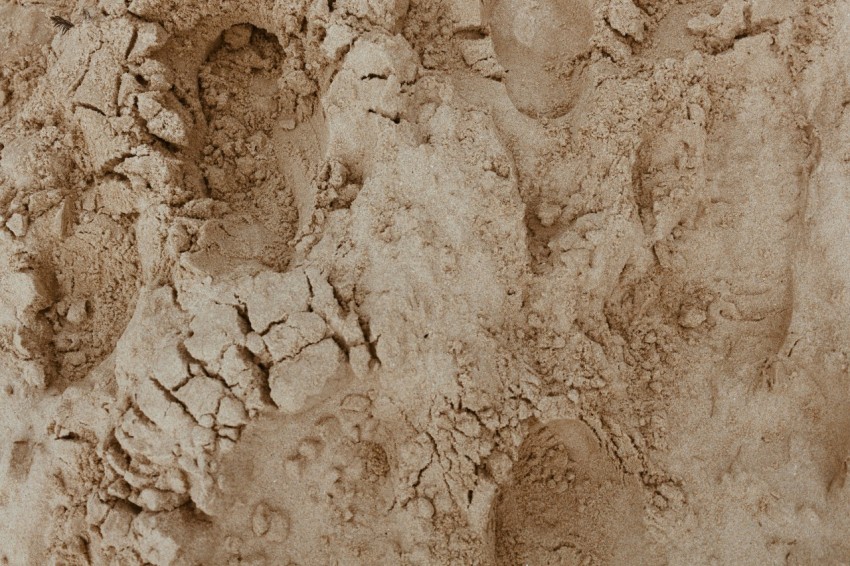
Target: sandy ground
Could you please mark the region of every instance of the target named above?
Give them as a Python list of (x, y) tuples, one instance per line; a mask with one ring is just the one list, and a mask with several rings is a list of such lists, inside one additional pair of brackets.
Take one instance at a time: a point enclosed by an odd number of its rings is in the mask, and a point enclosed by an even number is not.
[(850, 0), (214, 0), (0, 0), (0, 564), (5, 565), (645, 565), (850, 565)]

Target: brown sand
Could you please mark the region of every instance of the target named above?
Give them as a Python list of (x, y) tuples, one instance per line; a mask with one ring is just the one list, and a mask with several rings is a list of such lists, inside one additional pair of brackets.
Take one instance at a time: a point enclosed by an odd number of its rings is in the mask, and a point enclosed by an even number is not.
[(850, 0), (221, 0), (0, 0), (0, 565), (288, 565), (850, 564)]

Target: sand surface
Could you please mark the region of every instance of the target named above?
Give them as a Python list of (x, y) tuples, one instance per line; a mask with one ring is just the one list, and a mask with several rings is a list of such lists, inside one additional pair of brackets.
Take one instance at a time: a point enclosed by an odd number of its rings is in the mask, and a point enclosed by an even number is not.
[(850, 565), (850, 32), (849, 0), (0, 0), (0, 565), (691, 565)]

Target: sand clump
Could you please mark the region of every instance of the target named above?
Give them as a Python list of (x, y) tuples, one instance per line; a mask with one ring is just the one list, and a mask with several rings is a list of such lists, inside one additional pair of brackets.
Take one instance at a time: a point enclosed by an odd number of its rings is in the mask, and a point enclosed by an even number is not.
[(847, 1), (673, 0), (379, 0), (206, 2), (157, 0), (0, 1), (0, 523), (0, 565), (34, 564), (840, 564), (850, 561), (848, 373), (848, 196), (850, 5)]

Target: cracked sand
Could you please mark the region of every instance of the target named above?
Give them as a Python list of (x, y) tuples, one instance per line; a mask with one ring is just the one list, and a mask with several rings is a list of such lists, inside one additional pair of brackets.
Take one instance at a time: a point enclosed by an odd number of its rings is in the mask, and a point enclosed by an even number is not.
[(203, 2), (162, 0), (0, 1), (0, 515), (0, 565), (34, 564), (838, 564), (850, 561), (848, 507), (850, 322), (848, 152), (850, 145), (850, 4), (845, 0), (486, 0), (380, 0)]

